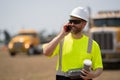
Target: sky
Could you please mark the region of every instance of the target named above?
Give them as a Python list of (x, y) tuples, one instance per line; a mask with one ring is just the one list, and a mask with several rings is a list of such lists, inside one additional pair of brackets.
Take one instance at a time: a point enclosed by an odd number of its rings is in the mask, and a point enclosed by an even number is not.
[(20, 29), (34, 29), (39, 32), (40, 31), (45, 30), (47, 34), (49, 34), (53, 32), (59, 32), (62, 26), (68, 21), (69, 17), (69, 15), (74, 8), (80, 6), (85, 7), (89, 7), (91, 10), (91, 14), (92, 16), (96, 14), (98, 11), (103, 10), (120, 10), (120, 0), (0, 0), (0, 30), (5, 30), (5, 29), (9, 31), (11, 35), (12, 34), (16, 34)]

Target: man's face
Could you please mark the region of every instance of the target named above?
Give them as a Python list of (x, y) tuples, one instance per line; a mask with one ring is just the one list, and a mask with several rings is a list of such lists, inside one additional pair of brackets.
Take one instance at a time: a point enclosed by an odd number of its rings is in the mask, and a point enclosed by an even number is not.
[(81, 33), (86, 23), (85, 21), (79, 18), (74, 17), (70, 17), (69, 23), (72, 27), (71, 32), (72, 34), (76, 34)]

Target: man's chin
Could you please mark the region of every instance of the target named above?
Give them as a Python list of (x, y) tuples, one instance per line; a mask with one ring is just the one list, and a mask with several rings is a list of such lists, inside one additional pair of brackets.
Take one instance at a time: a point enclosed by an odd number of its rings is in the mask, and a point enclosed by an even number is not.
[(71, 33), (75, 35), (79, 33), (81, 33), (76, 31), (71, 31)]

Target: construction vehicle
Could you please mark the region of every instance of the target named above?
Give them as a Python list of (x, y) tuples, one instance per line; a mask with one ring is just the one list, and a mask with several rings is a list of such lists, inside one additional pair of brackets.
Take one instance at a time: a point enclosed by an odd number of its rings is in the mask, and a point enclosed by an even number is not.
[(26, 54), (31, 55), (35, 53), (35, 48), (40, 44), (40, 40), (36, 31), (34, 30), (20, 30), (17, 35), (14, 36), (10, 41), (8, 45), (8, 49), (11, 56), (15, 56), (17, 54), (15, 53), (21, 52), (28, 53)]
[(102, 11), (98, 12), (98, 14), (92, 17), (91, 29), (90, 27), (89, 31), (90, 33), (92, 38), (100, 45), (102, 56), (104, 64), (105, 63), (119, 63), (120, 61), (120, 11)]

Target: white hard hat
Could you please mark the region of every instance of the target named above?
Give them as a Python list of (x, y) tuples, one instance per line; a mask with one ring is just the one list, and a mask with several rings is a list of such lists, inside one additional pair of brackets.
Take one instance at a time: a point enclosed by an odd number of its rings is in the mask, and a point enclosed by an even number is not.
[(71, 16), (72, 16), (83, 19), (83, 20), (88, 21), (89, 17), (88, 12), (85, 8), (81, 7), (78, 7), (74, 9), (73, 10), (70, 15)]

